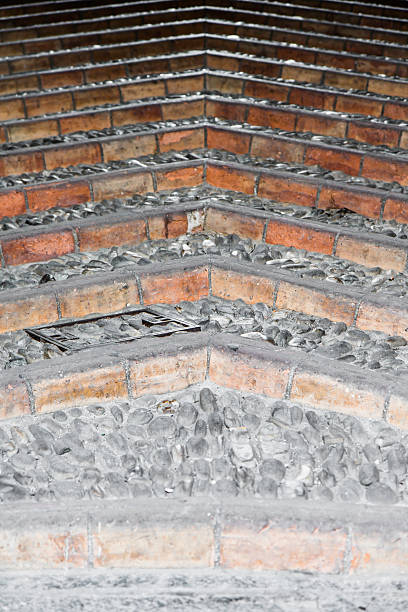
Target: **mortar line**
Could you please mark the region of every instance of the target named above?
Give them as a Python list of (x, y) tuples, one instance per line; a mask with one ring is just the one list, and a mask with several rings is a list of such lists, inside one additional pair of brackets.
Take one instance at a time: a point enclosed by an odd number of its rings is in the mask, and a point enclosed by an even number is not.
[(341, 235), (341, 231), (337, 232), (334, 239), (332, 251), (332, 255), (335, 256), (337, 248), (338, 241)]
[(0, 244), (0, 260), (2, 269), (7, 267), (5, 261), (4, 257), (3, 250), (1, 243)]
[(151, 241), (150, 229), (149, 224), (149, 218), (150, 217), (146, 216), (145, 221), (146, 237), (148, 241)]
[(141, 284), (140, 277), (135, 273), (136, 284), (137, 286), (139, 297), (140, 305), (144, 305), (143, 293)]
[(283, 399), (288, 400), (290, 397), (292, 390), (292, 389), (294, 378), (298, 365), (296, 365), (291, 368), (288, 378), (288, 380)]
[(130, 374), (130, 370), (129, 363), (127, 359), (124, 359), (121, 363), (124, 369), (128, 395), (128, 399), (132, 399), (131, 387)]
[(76, 228), (72, 228), (72, 233), (74, 242), (75, 252), (80, 252), (80, 243)]
[(322, 186), (323, 185), (319, 184), (317, 189), (315, 201), (315, 208), (318, 208), (319, 201), (321, 192)]
[(353, 530), (352, 525), (348, 525), (346, 531), (346, 539), (344, 555), (343, 560), (343, 573), (349, 576), (351, 569), (352, 558), (353, 540)]
[(384, 403), (383, 414), (382, 412), (382, 417), (387, 423), (388, 421), (388, 415), (390, 402), (391, 396), (391, 391), (389, 391), (386, 396)]
[(29, 400), (31, 416), (36, 414), (35, 400), (33, 391), (31, 383), (29, 379), (25, 377), (23, 377), (27, 390)]
[(92, 527), (92, 519), (91, 514), (87, 513), (86, 521), (87, 525), (87, 552), (88, 560), (87, 564), (88, 568), (93, 568), (94, 566), (94, 552), (93, 548)]
[(361, 177), (362, 175), (362, 170), (365, 159), (365, 154), (362, 154), (361, 157), (359, 166), (359, 170), (357, 174), (358, 177)]
[(273, 312), (276, 308), (276, 305), (277, 297), (279, 289), (280, 284), (280, 280), (278, 280), (275, 287), (273, 295), (272, 306), (271, 308)]
[(254, 183), (254, 196), (258, 197), (258, 192), (261, 175), (261, 173), (259, 173), (256, 177)]
[(265, 244), (266, 238), (267, 230), (270, 220), (268, 219), (266, 219), (264, 223), (264, 226), (262, 236), (262, 242), (264, 242)]
[(157, 192), (157, 181), (156, 174), (155, 170), (151, 170), (152, 181), (153, 185), (153, 191), (156, 192)]
[(207, 159), (204, 159), (203, 164), (203, 184), (206, 184), (207, 182)]
[(94, 191), (92, 181), (91, 179), (90, 181), (88, 181), (89, 190), (90, 192), (91, 202), (95, 202)]
[(384, 195), (381, 199), (380, 211), (379, 216), (379, 220), (382, 221), (383, 221), (383, 217), (385, 206), (386, 201), (388, 197), (388, 195)]
[(358, 302), (356, 305), (353, 320), (350, 327), (355, 327), (359, 312), (360, 307), (365, 297), (364, 295)]
[(211, 358), (212, 348), (210, 344), (209, 345), (208, 343), (207, 348), (206, 367), (205, 380), (209, 380), (209, 376), (210, 364)]
[(220, 555), (221, 544), (220, 539), (221, 541), (221, 534), (222, 530), (221, 525), (221, 511), (219, 506), (217, 506), (214, 517), (214, 568), (220, 567), (221, 553)]

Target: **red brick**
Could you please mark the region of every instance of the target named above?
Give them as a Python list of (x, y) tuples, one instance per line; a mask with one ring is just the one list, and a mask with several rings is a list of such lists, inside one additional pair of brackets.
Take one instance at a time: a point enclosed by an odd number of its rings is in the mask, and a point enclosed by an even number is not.
[(31, 187), (26, 187), (28, 205), (30, 209), (34, 211), (46, 209), (59, 206), (66, 207), (76, 204), (84, 203), (91, 200), (91, 196), (88, 183), (81, 181), (56, 184), (52, 186), (46, 185)]
[(257, 106), (250, 106), (248, 114), (247, 122), (253, 125), (263, 126), (282, 129), (285, 130), (295, 130), (296, 114), (289, 111), (281, 111), (273, 109), (256, 107)]
[(304, 88), (295, 88), (290, 89), (289, 100), (290, 104), (295, 104), (306, 107), (319, 108), (325, 110), (333, 110), (336, 97), (335, 95), (328, 92)]
[(0, 156), (0, 175), (5, 176), (13, 174), (21, 174), (27, 172), (39, 172), (44, 169), (43, 156), (41, 151), (27, 151), (29, 152), (18, 154), (5, 154)]
[(323, 187), (320, 193), (318, 206), (321, 208), (346, 208), (363, 215), (373, 218), (378, 218), (381, 210), (381, 197), (370, 195), (366, 195), (360, 192), (356, 192), (332, 188)]
[(334, 170), (338, 170), (353, 175), (358, 175), (362, 155), (358, 153), (351, 153), (346, 150), (342, 150), (327, 148), (323, 146), (317, 146), (309, 145), (306, 152), (304, 164), (313, 165), (317, 164), (327, 169)]
[(213, 295), (227, 300), (244, 299), (245, 302), (250, 303), (264, 302), (269, 305), (273, 305), (276, 285), (276, 280), (268, 278), (264, 276), (251, 274), (245, 271), (230, 270), (215, 266), (211, 271), (212, 291)]
[(147, 239), (145, 221), (142, 219), (135, 219), (116, 223), (108, 222), (102, 225), (91, 225), (88, 227), (80, 227), (78, 230), (80, 251), (93, 251), (102, 248), (107, 248), (116, 245), (137, 244)]
[(249, 153), (249, 147), (251, 139), (251, 134), (238, 133), (226, 130), (209, 127), (207, 129), (207, 146), (210, 148), (225, 150), (239, 154)]
[(252, 97), (265, 98), (270, 100), (279, 101), (287, 101), (289, 87), (282, 85), (273, 84), (260, 81), (245, 81), (245, 88), (244, 92), (246, 96)]
[(95, 201), (99, 201), (105, 199), (117, 197), (129, 197), (136, 193), (145, 193), (149, 191), (153, 191), (153, 182), (150, 172), (135, 173), (125, 172), (117, 175), (113, 175), (106, 174), (95, 176), (92, 180), (93, 192)]
[(24, 193), (20, 191), (0, 191), (0, 218), (7, 216), (12, 216), (20, 214), (26, 212)]
[(407, 260), (407, 253), (405, 249), (396, 247), (383, 246), (375, 243), (353, 238), (348, 236), (340, 236), (336, 248), (336, 256), (356, 262), (369, 267), (380, 267), (384, 269), (391, 269), (404, 272)]
[(327, 317), (335, 321), (345, 322), (348, 326), (353, 323), (356, 306), (358, 300), (334, 294), (326, 293), (324, 288), (319, 288), (304, 286), (301, 283), (281, 281), (279, 286), (278, 293), (276, 300), (276, 308), (287, 309), (324, 318)]
[(315, 134), (320, 134), (338, 137), (344, 137), (346, 132), (347, 125), (347, 121), (334, 120), (327, 117), (312, 116), (307, 114), (299, 114), (296, 123), (296, 130), (300, 132), (312, 132)]
[(377, 116), (377, 117), (381, 116), (382, 110), (383, 102), (371, 99), (368, 97), (340, 95), (338, 93), (335, 110), (339, 112), (352, 113), (358, 113), (368, 115)]
[(110, 122), (109, 111), (104, 112), (84, 113), (79, 113), (60, 118), (59, 121), (61, 132), (63, 134), (71, 133), (79, 131), (100, 130), (110, 127)]
[(21, 380), (10, 380), (6, 379), (0, 383), (0, 419), (13, 418), (22, 416), (22, 415), (31, 413), (29, 396), (25, 383)]
[(374, 145), (381, 145), (383, 144), (390, 147), (394, 147), (398, 146), (400, 131), (396, 129), (376, 127), (361, 125), (351, 122), (350, 122), (348, 130), (347, 137), (362, 142), (368, 143)]
[(405, 200), (401, 200), (390, 198), (388, 198), (385, 204), (383, 216), (384, 219), (394, 219), (401, 223), (408, 223), (408, 202)]
[(239, 103), (227, 103), (219, 101), (213, 100), (208, 100), (206, 107), (206, 113), (208, 117), (213, 116), (211, 117), (223, 118), (232, 121), (244, 121), (246, 112), (246, 105)]
[(122, 85), (121, 89), (123, 101), (126, 102), (134, 100), (138, 100), (149, 97), (161, 97), (166, 95), (164, 80), (155, 80), (153, 81), (147, 81), (139, 83), (134, 83), (127, 85)]
[(167, 79), (167, 88), (169, 94), (181, 94), (193, 92), (194, 93), (201, 91), (204, 87), (204, 75), (198, 75), (200, 76), (177, 78), (171, 78)]
[(173, 150), (184, 150), (204, 147), (204, 131), (203, 127), (198, 129), (190, 130), (180, 130), (163, 133), (158, 135), (159, 143), (159, 148), (161, 152)]
[(301, 66), (294, 66), (284, 65), (282, 69), (281, 77), (286, 80), (292, 79), (298, 82), (308, 82), (312, 83), (317, 84), (321, 83), (322, 77), (323, 72), (321, 70), (313, 69), (302, 68)]
[(196, 301), (203, 297), (208, 296), (209, 289), (208, 270), (204, 267), (191, 270), (174, 271), (169, 270), (164, 273), (141, 273), (140, 278), (144, 303), (148, 304), (163, 303), (177, 303), (181, 301)]
[(18, 98), (14, 100), (6, 100), (0, 101), (0, 121), (8, 120), (16, 118), (24, 118), (25, 114), (24, 107), (22, 99)]
[(32, 96), (27, 96), (25, 101), (28, 117), (40, 116), (46, 113), (55, 113), (72, 110), (73, 108), (72, 96), (68, 91), (63, 93)]
[(263, 197), (275, 200), (281, 203), (287, 203), (313, 207), (317, 196), (317, 186), (312, 184), (304, 183), (296, 181), (291, 178), (283, 178), (265, 175), (261, 175), (258, 191), (259, 197)]
[(232, 168), (225, 166), (213, 166), (209, 164), (207, 168), (207, 182), (212, 185), (223, 188), (241, 192), (252, 195), (254, 191), (254, 186), (255, 176), (253, 173), (238, 169)]
[(289, 140), (285, 140), (278, 137), (276, 138), (269, 136), (253, 136), (251, 148), (251, 155), (267, 158), (273, 158), (280, 161), (291, 162), (298, 162), (302, 164), (306, 147), (305, 144)]
[(393, 161), (379, 157), (370, 156), (366, 156), (363, 163), (361, 174), (366, 177), (389, 182), (397, 181), (402, 185), (408, 185), (408, 164), (403, 162)]
[(46, 138), (46, 137), (58, 135), (59, 133), (57, 120), (41, 120), (37, 121), (34, 121), (18, 123), (14, 125), (8, 125), (7, 130), (10, 142), (17, 142), (25, 140), (30, 140), (38, 138)]
[(45, 149), (44, 152), (45, 164), (47, 169), (51, 169), (59, 167), (65, 167), (82, 163), (87, 164), (93, 164), (101, 162), (100, 146), (96, 143), (87, 143), (83, 144), (77, 144), (69, 146), (60, 146), (53, 149)]
[(67, 230), (56, 232), (49, 232), (31, 236), (11, 239), (4, 238), (1, 242), (2, 248), (6, 265), (15, 265), (37, 261), (44, 261), (65, 254), (74, 252), (75, 245), (72, 232)]
[(195, 166), (193, 167), (176, 169), (165, 172), (156, 171), (157, 183), (157, 190), (176, 189), (183, 187), (201, 185), (203, 178), (203, 166)]
[(265, 239), (266, 243), (277, 244), (327, 254), (331, 254), (333, 249), (335, 234), (336, 233), (322, 230), (314, 230), (305, 226), (300, 225), (293, 223), (287, 223), (276, 220), (270, 220), (268, 226)]
[(157, 151), (156, 139), (154, 134), (143, 135), (138, 134), (128, 137), (123, 137), (110, 140), (110, 139), (102, 141), (101, 145), (103, 152), (103, 157), (105, 162), (116, 160), (122, 160), (156, 153)]
[(97, 87), (90, 89), (79, 90), (74, 93), (75, 105), (76, 109), (81, 109), (94, 106), (100, 106), (107, 103), (116, 104), (120, 103), (119, 88), (111, 86), (112, 87)]
[(148, 105), (139, 105), (119, 110), (112, 111), (112, 121), (113, 125), (117, 126), (143, 122), (154, 122), (162, 120), (161, 104), (150, 104)]
[(356, 324), (360, 329), (382, 331), (390, 335), (400, 335), (408, 339), (408, 312), (403, 304), (396, 302), (392, 303), (379, 303), (363, 301), (359, 309)]
[(0, 302), (0, 333), (5, 333), (47, 323), (58, 320), (57, 304), (54, 295), (47, 293), (43, 294), (39, 293), (34, 293), (29, 298), (25, 295), (21, 297), (14, 297), (7, 301)]
[(178, 103), (168, 102), (162, 104), (162, 112), (164, 120), (180, 119), (201, 116), (204, 114), (204, 100), (202, 99), (194, 101), (191, 102), (187, 101)]
[(187, 233), (188, 229), (188, 220), (185, 213), (167, 213), (165, 214), (159, 214), (151, 216), (148, 219), (149, 233), (151, 240), (173, 238)]
[(254, 240), (262, 240), (265, 223), (264, 219), (245, 214), (241, 214), (237, 212), (219, 210), (214, 208), (209, 208), (207, 212), (206, 221), (206, 229), (215, 232), (225, 234), (236, 234), (242, 237), (250, 238)]
[(84, 83), (83, 77), (82, 70), (77, 70), (73, 69), (73, 70), (66, 71), (50, 72), (39, 75), (41, 80), (42, 87), (45, 89), (50, 89), (58, 87), (74, 86), (78, 86)]

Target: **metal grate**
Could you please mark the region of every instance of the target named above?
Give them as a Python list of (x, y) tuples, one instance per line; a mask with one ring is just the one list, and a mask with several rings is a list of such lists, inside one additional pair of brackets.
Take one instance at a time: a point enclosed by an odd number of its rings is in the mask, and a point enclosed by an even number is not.
[[(152, 308), (140, 307), (127, 309), (108, 314), (93, 315), (78, 319), (68, 319), (55, 323), (24, 329), (29, 336), (38, 341), (56, 346), (62, 351), (74, 352), (86, 349), (100, 347), (119, 342), (128, 342), (143, 338), (154, 336), (167, 336), (183, 332), (194, 332), (201, 331), (201, 326), (179, 317), (169, 317)], [(86, 333), (86, 326), (90, 324), (115, 319), (131, 328), (131, 333), (120, 333), (114, 329), (109, 329), (109, 337), (102, 342), (91, 338), (84, 342), (83, 338)], [(105, 333), (101, 325), (101, 337)], [(83, 329), (85, 333), (78, 334)]]

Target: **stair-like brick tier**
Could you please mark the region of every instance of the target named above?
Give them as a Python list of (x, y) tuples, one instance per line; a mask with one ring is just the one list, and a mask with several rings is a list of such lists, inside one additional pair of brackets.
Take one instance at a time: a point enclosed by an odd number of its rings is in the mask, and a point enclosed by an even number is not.
[[(344, 325), (350, 334), (380, 334), (387, 346), (403, 347), (408, 339), (408, 17), (404, 1), (393, 6), (334, 0), (295, 0), (291, 2), (245, 0), (193, 3), (188, 0), (150, 0), (130, 2), (60, 0), (0, 7), (0, 344), (16, 357), (22, 329), (100, 313), (107, 315), (131, 306), (180, 305), (210, 298), (260, 307), (274, 314), (292, 312)], [(406, 472), (397, 474), (392, 502), (385, 497), (374, 507), (343, 498), (343, 502), (288, 499), (265, 500), (259, 495), (220, 499), (171, 499), (107, 500), (79, 499), (65, 513), (63, 502), (23, 501), (6, 494), (37, 497), (6, 479), (10, 456), (36, 455), (29, 441), (0, 460), (0, 501), (5, 504), (0, 516), (0, 570), (98, 567), (263, 569), (366, 576), (406, 573), (408, 567), (405, 483)], [(15, 427), (90, 405), (127, 402), (207, 384), (311, 407), (314, 411), (373, 421), (402, 439), (397, 451), (404, 456), (408, 418), (407, 364), (400, 359), (387, 363), (333, 359), (323, 352), (310, 354), (289, 343), (280, 345), (261, 335), (230, 333), (219, 324), (218, 334), (204, 328), (197, 334), (109, 344), (105, 352), (91, 347), (77, 355), (61, 355), (14, 367), (10, 362), (0, 374), (0, 426)], [(120, 267), (111, 266), (112, 252), (120, 259), (127, 247), (131, 258)], [(136, 249), (157, 244), (156, 259), (143, 257)], [(188, 242), (203, 235), (203, 248), (195, 254)], [(231, 240), (229, 250), (217, 250), (221, 237)], [(184, 240), (183, 258), (174, 245)]]

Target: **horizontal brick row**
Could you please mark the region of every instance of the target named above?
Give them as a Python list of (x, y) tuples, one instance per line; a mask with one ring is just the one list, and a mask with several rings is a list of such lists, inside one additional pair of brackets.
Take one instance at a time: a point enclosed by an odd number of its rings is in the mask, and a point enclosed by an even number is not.
[(223, 234), (233, 234), (258, 241), (332, 255), (371, 267), (379, 267), (400, 272), (406, 269), (408, 248), (398, 240), (379, 234), (368, 234), (351, 229), (289, 217), (287, 218), (245, 207), (237, 210), (234, 206), (215, 203), (209, 206), (193, 204), (167, 206), (165, 210), (127, 213), (118, 213), (61, 224), (20, 230), (7, 232), (0, 237), (0, 245), (4, 266), (10, 266), (46, 260), (75, 251), (92, 251), (113, 246), (136, 244), (148, 239), (172, 238), (187, 233), (207, 230)]
[[(16, 29), (0, 30), (0, 57), (30, 54), (52, 50), (57, 51), (69, 49), (73, 46), (85, 46), (95, 44), (110, 44), (140, 40), (140, 26), (150, 26), (156, 23), (165, 23), (173, 20), (174, 16), (169, 11), (159, 11), (155, 12), (141, 12), (115, 16), (96, 20), (80, 20), (62, 23), (37, 25), (30, 28), (20, 29), (18, 41), (9, 40), (16, 37)], [(396, 58), (406, 58), (408, 53), (404, 45), (393, 45), (379, 41), (380, 33), (375, 42), (345, 38), (341, 36), (332, 36), (304, 31), (282, 29), (276, 27), (267, 34), (269, 40), (285, 42), (304, 46), (305, 56), (311, 57), (305, 49), (314, 47), (361, 54), (384, 56)], [(179, 9), (178, 20), (202, 20), (204, 32), (208, 21), (230, 19), (229, 9), (210, 7)], [(235, 19), (269, 28), (275, 22), (276, 16), (265, 19), (265, 12), (235, 10)], [(275, 14), (286, 10), (302, 12), (302, 8), (273, 5)], [(345, 15), (347, 20), (360, 19), (357, 15)], [(130, 29), (138, 27), (138, 34), (131, 34)], [(209, 33), (213, 31), (214, 26), (210, 26)], [(313, 8), (313, 13), (318, 12)]]
[(370, 188), (351, 185), (304, 176), (300, 177), (288, 172), (203, 159), (203, 161), (158, 165), (155, 170), (147, 171), (140, 168), (122, 170), (109, 173), (89, 175), (85, 178), (69, 179), (0, 190), (0, 209), (3, 216), (13, 216), (29, 211), (45, 210), (57, 206), (70, 206), (90, 201), (98, 201), (112, 197), (129, 197), (135, 193), (146, 193), (147, 191), (171, 189), (202, 184), (204, 173), (209, 184), (217, 187), (255, 195), (284, 203), (323, 208), (344, 207), (366, 216), (374, 218), (395, 219), (400, 222), (408, 222), (408, 197), (403, 194), (391, 194)]
[[(142, 271), (136, 266), (112, 273), (97, 273), (78, 281), (52, 282), (34, 289), (4, 290), (1, 295), (0, 308), (0, 333), (53, 322), (65, 317), (81, 317), (97, 312), (111, 312), (137, 304), (175, 303), (185, 300), (194, 301), (209, 294), (210, 284), (212, 295), (229, 300), (242, 299), (248, 303), (264, 302), (273, 308), (292, 310), (353, 325), (360, 329), (381, 331), (390, 335), (400, 335), (408, 339), (408, 309), (405, 303), (383, 296), (330, 284), (320, 281), (305, 280), (291, 274), (267, 269), (263, 266), (252, 264), (241, 264), (218, 257), (210, 258), (202, 256), (174, 263), (144, 266)], [(6, 402), (5, 409), (12, 409)]]
[(389, 195), (389, 193), (367, 187), (361, 187), (325, 180), (317, 180), (312, 177), (300, 176), (278, 170), (253, 168), (237, 164), (230, 164), (209, 160), (207, 164), (206, 180), (209, 184), (219, 188), (230, 189), (250, 195), (256, 195), (283, 203), (322, 208), (346, 208), (365, 216), (374, 218), (395, 219), (403, 224), (408, 221), (407, 197), (402, 194)]
[(197, 499), (179, 500), (166, 498), (143, 500), (105, 500), (100, 505), (86, 499), (67, 506), (61, 503), (47, 504), (46, 509), (34, 502), (25, 504), (26, 511), (23, 517), (19, 504), (9, 504), (3, 509), (0, 521), (1, 548), (0, 567), (1, 571), (32, 570), (85, 570), (90, 580), (89, 568), (107, 568), (195, 570), (214, 568), (214, 576), (222, 577), (216, 571), (246, 570), (302, 571), (314, 576), (331, 574), (378, 577), (385, 573), (396, 577), (407, 572), (406, 519), (404, 508), (370, 507), (350, 504), (339, 507), (330, 507), (310, 501), (306, 505), (297, 500), (248, 500), (226, 499), (221, 500)]
[(312, 405), (315, 409), (334, 410), (350, 415), (386, 421), (407, 430), (408, 395), (402, 384), (389, 390), (390, 376), (364, 372), (364, 378), (360, 369), (349, 364), (326, 361), (319, 357), (306, 356), (290, 349), (278, 349), (257, 340), (250, 340), (225, 334), (210, 336), (200, 331), (190, 335), (167, 339), (151, 338), (147, 340), (133, 341), (115, 348), (115, 354), (110, 354), (109, 345), (103, 355), (92, 347), (77, 354), (29, 365), (21, 377), (12, 372), (0, 376), (1, 419), (28, 414), (40, 414), (101, 401), (109, 401), (177, 391), (208, 378), (217, 385), (246, 392), (261, 394), (271, 398), (291, 399)]
[[(97, 44), (99, 48), (86, 46), (75, 49), (51, 50), (40, 55), (32, 54), (11, 57), (0, 61), (0, 74), (4, 75), (35, 70), (45, 70), (51, 68), (59, 68), (91, 62), (106, 62), (112, 60), (152, 54), (174, 52), (212, 47), (215, 38), (220, 37), (222, 41), (215, 44), (217, 49), (232, 50), (236, 52), (247, 53), (249, 48), (253, 48), (252, 38), (262, 40), (258, 43), (268, 49), (267, 53), (263, 50), (262, 55), (279, 60), (290, 60), (338, 68), (406, 78), (408, 74), (407, 62), (394, 58), (382, 58), (322, 49), (317, 50), (291, 47), (272, 39), (274, 30), (266, 26), (238, 25), (232, 22), (204, 21), (191, 20), (181, 23), (175, 22), (162, 25), (143, 26), (143, 39), (133, 30), (121, 30), (114, 34), (98, 35), (90, 45)], [(274, 18), (275, 27), (292, 27), (291, 22), (280, 23), (282, 18)], [(292, 26), (297, 30), (304, 21), (295, 19)], [(408, 33), (403, 35), (402, 45), (407, 43)], [(231, 38), (236, 36), (243, 40), (235, 40)], [(120, 42), (115, 42), (114, 37), (120, 38)], [(287, 33), (283, 32), (282, 38), (287, 37)], [(207, 34), (203, 34), (204, 24)], [(9, 48), (14, 43), (6, 43)], [(152, 38), (161, 40), (151, 41)]]
[(69, 179), (26, 186), (22, 188), (15, 188), (0, 190), (0, 209), (3, 216), (12, 216), (29, 211), (45, 210), (57, 206), (70, 206), (91, 201), (97, 202), (106, 199), (118, 197), (123, 198), (130, 197), (136, 193), (145, 193), (150, 191), (171, 189), (202, 184), (204, 167), (203, 162), (198, 161), (187, 164), (167, 164), (159, 165), (153, 170), (148, 171), (140, 168), (128, 169), (93, 175), (89, 175), (85, 178)]
[[(82, 163), (91, 164), (121, 160), (173, 150), (191, 149), (204, 147), (205, 141), (205, 127), (197, 127), (193, 126), (192, 129), (153, 130), (112, 137), (106, 137), (68, 144), (64, 143), (49, 146), (24, 148), (0, 154), (0, 174), (4, 176), (29, 172), (40, 172), (60, 167), (66, 167)], [(195, 110), (203, 109), (203, 101), (199, 99), (190, 106)], [(177, 107), (169, 112), (177, 112)]]

